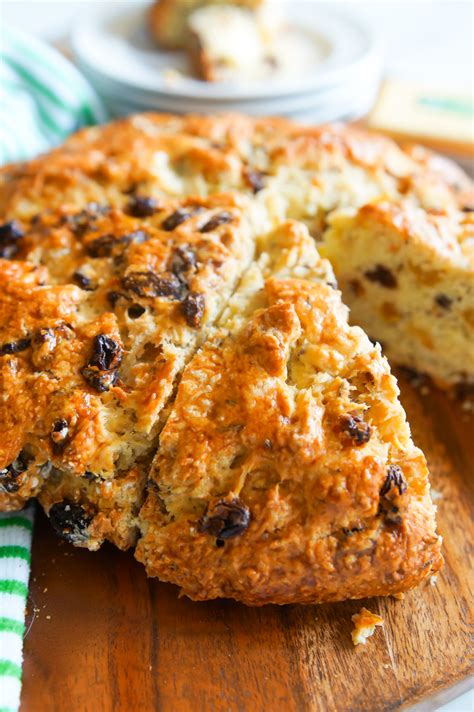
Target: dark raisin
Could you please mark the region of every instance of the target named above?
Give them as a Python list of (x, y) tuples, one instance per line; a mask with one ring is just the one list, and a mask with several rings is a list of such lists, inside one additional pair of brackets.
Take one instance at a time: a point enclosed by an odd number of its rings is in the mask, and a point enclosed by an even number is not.
[(221, 500), (207, 510), (200, 522), (200, 531), (204, 532), (221, 540), (229, 539), (240, 535), (248, 528), (250, 521), (250, 512), (247, 506), (237, 498), (229, 501)]
[(188, 325), (192, 327), (197, 327), (199, 326), (205, 310), (205, 299), (203, 295), (197, 293), (191, 292), (182, 300), (180, 307), (183, 314)]
[(365, 273), (365, 277), (369, 280), (373, 282), (379, 283), (383, 287), (392, 289), (398, 287), (398, 282), (396, 277), (391, 271), (391, 270), (380, 264), (378, 264), (371, 270), (367, 270)]
[(92, 520), (93, 515), (85, 510), (83, 506), (70, 500), (66, 499), (62, 501), (52, 505), (49, 510), (48, 515), (54, 530), (58, 536), (71, 543), (81, 543), (87, 541), (88, 537), (87, 533), (87, 529)]
[[(149, 236), (144, 230), (137, 230), (118, 237), (111, 234), (105, 234), (87, 243), (85, 246), (88, 255), (94, 258), (110, 257), (116, 248), (127, 245), (131, 243), (140, 244), (148, 240)], [(115, 259), (121, 260), (122, 255), (115, 255)]]
[(71, 215), (65, 217), (65, 221), (76, 236), (80, 237), (85, 234), (88, 230), (94, 229), (94, 223), (100, 216), (106, 214), (109, 210), (109, 206), (101, 206), (96, 203), (89, 203), (85, 208), (78, 213)]
[(474, 205), (465, 205), (462, 207), (462, 211), (466, 213), (469, 213), (474, 212)]
[(3, 344), (0, 348), (0, 355), (14, 354), (25, 350), (29, 348), (31, 344), (31, 338), (25, 338), (14, 342), (10, 342)]
[(92, 482), (97, 482), (102, 480), (102, 478), (98, 475), (90, 471), (86, 470), (83, 476), (87, 481)]
[(103, 334), (99, 334), (94, 338), (92, 355), (87, 365), (81, 371), (82, 375), (92, 388), (100, 392), (108, 391), (117, 382), (118, 376), (118, 371), (122, 358), (122, 350), (119, 344), (111, 338)]
[(188, 219), (188, 218), (192, 216), (193, 212), (182, 208), (178, 208), (175, 212), (170, 215), (163, 221), (161, 225), (161, 229), (167, 231), (173, 231), (177, 227)]
[(27, 464), (24, 457), (21, 454), (9, 465), (5, 468), (0, 470), (0, 490), (6, 491), (8, 493), (13, 493), (18, 491), (20, 487), (20, 483), (18, 481), (19, 476), (27, 470)]
[(173, 274), (166, 276), (160, 276), (150, 271), (144, 272), (133, 272), (125, 276), (122, 281), (123, 286), (127, 291), (131, 291), (141, 297), (169, 297), (179, 300), (183, 297), (183, 286), (179, 279)]
[(145, 313), (146, 309), (142, 306), (139, 304), (132, 304), (128, 309), (127, 311), (128, 315), (131, 319), (136, 319), (140, 317)]
[(112, 234), (104, 234), (87, 243), (85, 249), (88, 255), (94, 258), (108, 257), (111, 256), (114, 246), (116, 246), (118, 241), (116, 239)]
[(245, 180), (254, 193), (254, 195), (265, 188), (265, 179), (264, 181), (265, 174), (255, 169), (247, 169), (244, 173)]
[(407, 484), (401, 468), (397, 465), (389, 465), (387, 469), (387, 475), (384, 483), (380, 491), (380, 496), (385, 497), (394, 487), (398, 489), (399, 495), (402, 495), (407, 489)]
[(117, 302), (120, 298), (124, 298), (128, 299), (127, 295), (119, 291), (109, 291), (106, 296), (108, 300), (112, 307), (114, 307)]
[(357, 526), (349, 529), (347, 528), (342, 528), (342, 530), (345, 536), (350, 537), (354, 534), (363, 531), (363, 527), (357, 527)]
[(115, 340), (108, 336), (103, 334), (100, 334), (94, 337), (92, 357), (89, 362), (89, 366), (96, 366), (101, 370), (109, 370), (119, 368), (122, 358), (122, 350), (120, 346)]
[(135, 195), (130, 200), (127, 207), (127, 212), (134, 217), (142, 218), (152, 216), (158, 209), (158, 203), (154, 198), (150, 197)]
[(188, 245), (184, 245), (175, 249), (173, 254), (171, 266), (171, 271), (178, 277), (183, 273), (195, 268), (197, 263), (195, 254)]
[(204, 233), (210, 232), (214, 230), (221, 225), (229, 223), (235, 218), (230, 212), (224, 211), (215, 215), (207, 222), (200, 228), (199, 232)]
[[(85, 246), (87, 252), (92, 258), (110, 257), (117, 248), (125, 246), (131, 243), (140, 244), (149, 239), (149, 235), (143, 230), (138, 230), (125, 234), (121, 236), (115, 236), (111, 234), (105, 234), (87, 243)], [(116, 254), (114, 258), (116, 262), (122, 260), (122, 255)]]
[(82, 289), (86, 291), (94, 291), (95, 287), (92, 284), (91, 280), (79, 271), (75, 271), (72, 276), (74, 282)]
[(51, 429), (51, 439), (55, 445), (62, 444), (67, 440), (69, 432), (69, 428), (68, 421), (62, 418), (55, 421), (54, 422)]
[(23, 231), (20, 226), (16, 221), (12, 220), (4, 223), (0, 225), (0, 257), (7, 259), (11, 259), (18, 252), (18, 243), (24, 235)]
[(216, 539), (216, 541), (215, 543), (217, 548), (221, 548), (225, 546), (225, 541), (221, 539)]
[(453, 302), (451, 298), (444, 294), (438, 294), (435, 298), (435, 303), (436, 301), (437, 305), (446, 310), (449, 310)]
[(361, 416), (357, 415), (345, 415), (342, 419), (342, 427), (345, 432), (357, 446), (363, 445), (369, 441), (371, 436), (371, 432), (370, 425), (363, 420)]

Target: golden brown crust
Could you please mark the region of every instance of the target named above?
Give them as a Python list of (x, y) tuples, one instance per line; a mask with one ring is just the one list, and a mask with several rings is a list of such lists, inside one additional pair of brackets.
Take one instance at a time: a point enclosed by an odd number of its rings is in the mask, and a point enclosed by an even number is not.
[[(257, 308), (236, 328), (233, 313), (224, 313), (222, 327), (185, 369), (172, 410), (161, 436), (152, 476), (154, 483), (141, 513), (142, 536), (137, 546), (137, 557), (146, 565), (148, 573), (177, 584), (193, 599), (232, 597), (249, 604), (329, 601), (394, 593), (409, 589), (438, 569), (441, 561), (424, 457), (411, 441), (395, 381), (384, 358), (359, 329), (347, 325), (347, 309), (342, 305), (339, 293), (313, 275), (311, 279), (279, 276), (299, 269), (289, 264), (268, 270), (263, 295), (256, 279)], [(303, 264), (314, 259), (315, 249), (307, 236)], [(286, 233), (289, 244), (295, 239), (291, 229)], [(265, 254), (259, 263), (267, 264)]]
[[(471, 184), (467, 179), (453, 181), (449, 171), (441, 171), (423, 156), (409, 155), (388, 138), (340, 125), (305, 127), (283, 119), (254, 119), (240, 115), (224, 115), (216, 117), (159, 115), (147, 114), (121, 120), (105, 126), (83, 129), (69, 139), (62, 147), (26, 164), (6, 166), (0, 170), (0, 214), (5, 218), (28, 219), (47, 208), (68, 207), (83, 208), (89, 201), (122, 207), (133, 190), (156, 197), (206, 194), (237, 189), (265, 203), (278, 221), (285, 216), (308, 220), (315, 215), (319, 206), (325, 211), (343, 205), (356, 207), (378, 197), (405, 197), (424, 207), (447, 208), (464, 204)], [(289, 190), (288, 182), (295, 184), (300, 195), (295, 197)]]
[[(133, 543), (138, 522), (144, 533), (137, 552), (151, 573), (178, 583), (191, 598), (233, 596), (250, 604), (319, 601), (400, 592), (417, 584), (441, 565), (424, 457), (413, 445), (388, 365), (359, 329), (350, 327), (329, 264), (320, 258), (303, 226), (291, 221), (269, 235), (268, 230), (290, 217), (304, 221), (320, 240), (329, 213), (340, 207), (356, 208), (377, 200), (401, 200), (424, 209), (452, 210), (464, 205), (470, 185), (422, 153), (403, 151), (390, 140), (344, 126), (303, 127), (282, 119), (253, 119), (243, 116), (183, 117), (148, 114), (78, 132), (60, 148), (29, 163), (0, 170), (0, 348), (0, 367), (7, 397), (0, 401), (0, 416), (8, 427), (0, 449), (0, 508), (16, 507), (37, 492), (57, 531), (78, 545), (97, 548), (105, 536), (123, 548)], [(247, 506), (251, 516), (241, 535), (216, 546), (216, 526), (229, 515), (238, 529), (246, 522)], [(139, 516), (144, 484), (159, 433), (165, 424), (146, 504)], [(235, 510), (234, 496), (242, 497), (246, 508)], [(174, 403), (174, 391), (189, 360)]]
[[(16, 257), (26, 261), (0, 260), (0, 365), (5, 396), (0, 402), (0, 421), (5, 425), (0, 446), (0, 468), (8, 468), (19, 456), (28, 461), (5, 475), (6, 490), (1, 493), (2, 507), (16, 506), (42, 489), (41, 500), (47, 509), (56, 502), (59, 489), (64, 496), (65, 484), (58, 488), (54, 475), (44, 484), (52, 468), (69, 474), (69, 500), (82, 490), (81, 477), (98, 477), (103, 483), (125, 475), (137, 463), (144, 465), (163, 421), (164, 411), (179, 373), (220, 312), (243, 270), (248, 266), (254, 249), (249, 227), (237, 199), (225, 197), (156, 204), (131, 198), (126, 212), (92, 205), (75, 214), (62, 210), (40, 214), (15, 243)], [(140, 502), (133, 496), (131, 506), (137, 511)]]

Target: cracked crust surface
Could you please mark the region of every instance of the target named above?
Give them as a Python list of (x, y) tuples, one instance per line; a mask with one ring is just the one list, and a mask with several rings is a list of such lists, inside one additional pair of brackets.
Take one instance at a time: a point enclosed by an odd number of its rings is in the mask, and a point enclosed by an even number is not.
[[(305, 127), (280, 119), (252, 119), (244, 116), (182, 117), (147, 114), (79, 132), (47, 156), (0, 170), (0, 283), (1, 374), (7, 395), (0, 403), (8, 436), (1, 439), (0, 508), (15, 508), (37, 492), (58, 533), (78, 545), (96, 549), (105, 537), (124, 547), (133, 544), (139, 519), (143, 535), (137, 552), (152, 574), (177, 582), (192, 598), (232, 595), (249, 603), (330, 600), (406, 590), (437, 569), (441, 562), (423, 455), (414, 447), (387, 363), (359, 329), (350, 327), (328, 262), (321, 260), (302, 223), (322, 242), (332, 211), (384, 201), (423, 211), (437, 209), (450, 215), (472, 207), (471, 184), (459, 170), (420, 148), (402, 149), (389, 139), (344, 126)], [(146, 502), (139, 516), (150, 464), (164, 426)], [(194, 569), (198, 554), (216, 570)], [(193, 408), (186, 407), (183, 392), (195, 400)]]
[(301, 226), (290, 224), (269, 237), (269, 255), (265, 250), (229, 303), (215, 333), (185, 369), (154, 462), (148, 496), (141, 513), (142, 536), (137, 545), (137, 558), (145, 564), (148, 574), (178, 584), (186, 595), (197, 600), (228, 596), (249, 604), (318, 602), (394, 593), (410, 589), (438, 569), (442, 562), (429, 492), (427, 467), (423, 454), (413, 445), (403, 409), (397, 400), (398, 390), (386, 360), (358, 327), (350, 327), (340, 293), (331, 287), (329, 265), (320, 259), (310, 237)]
[(275, 223), (289, 217), (308, 221), (310, 226), (317, 227), (321, 214), (338, 207), (357, 207), (376, 198), (404, 198), (425, 208), (448, 208), (473, 204), (471, 183), (455, 165), (419, 147), (404, 151), (388, 138), (343, 125), (305, 126), (282, 119), (258, 119), (232, 114), (214, 117), (141, 114), (100, 127), (83, 129), (68, 139), (62, 147), (28, 163), (7, 166), (0, 170), (0, 212), (7, 219), (28, 219), (47, 208), (67, 206), (82, 208), (89, 202), (123, 207), (133, 191), (159, 199), (164, 196), (203, 195), (230, 190), (246, 193), (265, 206)]
[[(83, 502), (91, 516), (88, 545), (95, 548), (104, 538), (94, 514), (104, 500), (119, 501), (118, 508), (128, 521), (130, 532), (126, 537), (107, 532), (119, 545), (130, 546), (148, 461), (179, 374), (219, 314), (253, 255), (254, 245), (249, 226), (238, 200), (228, 197), (165, 202), (154, 207), (153, 214), (137, 218), (117, 209), (100, 209), (93, 205), (77, 213), (47, 212), (24, 232), (15, 255), (18, 261), (0, 260), (0, 338), (3, 397), (0, 408), (4, 429), (0, 451), (0, 468), (7, 468), (2, 478), (1, 507), (13, 509), (38, 492), (46, 510), (61, 499)], [(20, 457), (15, 470), (8, 471), (9, 465)], [(121, 511), (128, 500), (128, 512)]]

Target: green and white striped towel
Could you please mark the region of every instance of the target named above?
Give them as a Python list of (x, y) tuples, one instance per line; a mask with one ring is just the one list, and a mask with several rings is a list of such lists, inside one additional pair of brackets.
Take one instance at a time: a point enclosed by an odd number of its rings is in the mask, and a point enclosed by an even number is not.
[[(0, 163), (16, 161), (31, 157), (63, 141), (67, 135), (81, 126), (94, 124), (105, 120), (106, 116), (101, 103), (93, 90), (73, 65), (54, 49), (18, 31), (2, 27), (0, 34)], [(21, 688), (22, 648), (25, 623), (25, 606), (28, 588), (33, 507), (19, 512), (0, 515), (0, 712), (16, 712), (19, 706)]]
[(106, 113), (100, 100), (88, 82), (72, 64), (54, 48), (17, 30), (2, 28), (0, 37), (0, 163), (11, 162), (31, 157), (61, 142), (72, 132), (83, 125), (92, 125), (106, 120)]
[(20, 698), (23, 640), (25, 625), (25, 613), (30, 567), (30, 555), (33, 515), (32, 505), (20, 512), (6, 513), (0, 514), (0, 712), (13, 712), (18, 709)]

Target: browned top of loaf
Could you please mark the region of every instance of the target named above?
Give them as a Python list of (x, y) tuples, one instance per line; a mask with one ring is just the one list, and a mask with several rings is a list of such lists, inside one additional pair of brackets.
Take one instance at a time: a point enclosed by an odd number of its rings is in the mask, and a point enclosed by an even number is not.
[(26, 459), (35, 458), (34, 472), (22, 472), (0, 497), (13, 506), (35, 493), (42, 482), (36, 465), (50, 463), (55, 467), (81, 477), (88, 471), (105, 478), (134, 465), (136, 459), (152, 448), (162, 411), (173, 389), (174, 380), (222, 308), (240, 274), (252, 258), (253, 246), (239, 201), (230, 196), (218, 198), (170, 201), (148, 205), (149, 215), (137, 217), (136, 199), (131, 201), (126, 211), (90, 205), (79, 211), (47, 210), (19, 232), (19, 223), (12, 223), (18, 237), (8, 247), (17, 261), (0, 259), (0, 364), (3, 394), (0, 404), (2, 435), (0, 442), (0, 469), (10, 465), (26, 447)]
[[(181, 585), (184, 593), (194, 599), (232, 597), (250, 604), (328, 601), (399, 592), (412, 587), (438, 569), (442, 562), (428, 487), (428, 472), (423, 454), (413, 445), (394, 379), (386, 360), (360, 329), (347, 325), (347, 311), (338, 292), (319, 280), (274, 276), (266, 278), (260, 306), (237, 329), (231, 301), (221, 330), (211, 338), (184, 371), (175, 402), (161, 436), (148, 497), (141, 516), (142, 536), (136, 552), (150, 574)], [(303, 265), (311, 262), (314, 245), (291, 225), (287, 230), (288, 242), (299, 240)]]
[[(48, 208), (67, 207), (84, 208), (88, 202), (124, 206), (132, 190), (158, 198), (166, 195), (201, 194), (237, 189), (262, 199), (270, 192), (285, 192), (289, 180), (313, 189), (312, 201), (320, 201), (325, 208), (336, 207), (342, 202), (355, 207), (374, 197), (409, 197), (422, 206), (440, 208), (472, 203), (472, 184), (455, 165), (423, 149), (402, 150), (390, 139), (358, 129), (339, 125), (307, 127), (282, 119), (253, 119), (239, 114), (210, 117), (161, 115), (147, 114), (120, 120), (105, 126), (83, 129), (66, 141), (64, 145), (46, 155), (27, 163), (7, 166), (0, 170), (0, 214), (7, 218), (30, 218)], [(304, 217), (305, 206), (293, 208), (302, 212), (289, 217)]]

